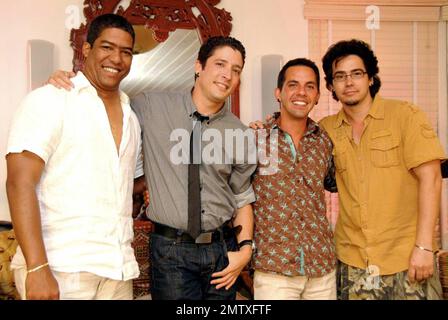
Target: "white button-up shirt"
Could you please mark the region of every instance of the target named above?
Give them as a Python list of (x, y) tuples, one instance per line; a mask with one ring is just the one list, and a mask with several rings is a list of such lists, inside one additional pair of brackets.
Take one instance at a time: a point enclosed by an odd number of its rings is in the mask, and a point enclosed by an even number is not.
[[(105, 277), (118, 280), (127, 280), (139, 276), (139, 270), (131, 244), (133, 237), (132, 198), (134, 177), (144, 174), (141, 168), (135, 172), (141, 144), (141, 130), (137, 119), (129, 104), (129, 99), (124, 93), (120, 93), (123, 112), (123, 134), (118, 154), (105, 108), (96, 90), (80, 71), (73, 80), (76, 87), (69, 92), (47, 85), (30, 93), (24, 100), (16, 113), (10, 132), (7, 153), (19, 153), (25, 150), (32, 152), (44, 160), (45, 167), (36, 191), (38, 196), (42, 225), (42, 233), (49, 263), (52, 269), (61, 272), (89, 272)], [(22, 267), (26, 264), (20, 247), (12, 262), (11, 268)]]

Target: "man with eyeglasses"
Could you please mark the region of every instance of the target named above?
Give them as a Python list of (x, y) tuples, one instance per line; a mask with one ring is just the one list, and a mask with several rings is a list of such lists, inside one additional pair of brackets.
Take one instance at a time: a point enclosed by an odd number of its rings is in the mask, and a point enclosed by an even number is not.
[(341, 102), (342, 108), (338, 113), (322, 120), (320, 124), (329, 134), (333, 142), (337, 184), (339, 195), (339, 216), (335, 232), (336, 250), (339, 261), (338, 270), (338, 299), (437, 299), (440, 295), (440, 287), (434, 267), (434, 253), (436, 249), (433, 239), (435, 225), (439, 209), (441, 186), (440, 162), (445, 159), (445, 154), (436, 135), (423, 112), (413, 104), (403, 101), (384, 99), (377, 94), (381, 86), (377, 59), (367, 43), (357, 40), (339, 41), (329, 48), (323, 59), (323, 66), (327, 87), (332, 93), (334, 99)]

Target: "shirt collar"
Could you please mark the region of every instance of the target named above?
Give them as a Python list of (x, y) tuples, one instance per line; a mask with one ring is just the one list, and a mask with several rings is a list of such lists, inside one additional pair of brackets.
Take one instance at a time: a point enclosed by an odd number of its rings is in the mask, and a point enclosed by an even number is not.
[[(266, 122), (265, 127), (267, 129), (278, 129), (284, 131), (279, 127), (280, 117), (280, 112), (275, 112), (270, 120)], [(313, 120), (312, 119), (308, 117), (307, 120), (307, 127), (306, 131), (304, 135), (305, 136), (313, 134), (318, 134), (320, 129), (319, 125)]]
[[(384, 119), (384, 100), (377, 94), (374, 99), (371, 107), (369, 110), (368, 115), (376, 119)], [(337, 128), (341, 126), (343, 122), (346, 122), (348, 125), (349, 123), (343, 108), (338, 113), (334, 128)]]
[[(74, 85), (74, 89), (71, 90), (73, 90), (77, 93), (79, 93), (84, 90), (89, 90), (96, 95), (98, 95), (96, 90), (87, 78), (83, 73), (84, 72), (78, 71), (80, 72), (77, 72), (76, 76), (71, 79)], [(119, 90), (120, 98), (122, 105), (129, 105), (130, 101), (129, 97), (123, 92), (124, 91)]]
[(384, 113), (385, 115), (384, 106), (384, 100), (377, 94), (374, 99), (373, 102), (372, 106), (369, 111), (369, 113), (367, 114), (376, 119), (384, 119)]
[(347, 119), (344, 111), (343, 108), (337, 113), (337, 117), (334, 126), (334, 128), (337, 128), (341, 126), (343, 122), (349, 123)]
[[(194, 115), (194, 112), (197, 112), (197, 108), (193, 101), (192, 97), (192, 93), (193, 89), (185, 91), (184, 96), (184, 100), (186, 103), (188, 110), (189, 116), (191, 119)], [(227, 106), (227, 102), (225, 102), (222, 108), (216, 113), (208, 116), (209, 118), (208, 123), (212, 122), (217, 120), (223, 117), (227, 114), (228, 110)]]

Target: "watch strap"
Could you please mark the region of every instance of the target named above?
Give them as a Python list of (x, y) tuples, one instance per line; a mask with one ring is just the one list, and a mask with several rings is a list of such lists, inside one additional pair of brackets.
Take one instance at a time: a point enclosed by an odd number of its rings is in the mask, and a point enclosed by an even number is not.
[(250, 245), (252, 248), (253, 244), (253, 240), (251, 240), (247, 239), (249, 240), (244, 240), (238, 243), (238, 247), (240, 248), (246, 245)]

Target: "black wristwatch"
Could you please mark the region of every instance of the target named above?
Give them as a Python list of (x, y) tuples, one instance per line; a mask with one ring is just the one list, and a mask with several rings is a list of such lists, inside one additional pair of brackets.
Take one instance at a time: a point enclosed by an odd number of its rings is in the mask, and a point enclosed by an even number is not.
[(243, 246), (248, 245), (250, 245), (252, 249), (252, 250), (254, 253), (256, 248), (255, 246), (255, 242), (252, 240), (244, 240), (240, 242), (239, 241), (238, 246), (240, 250)]

